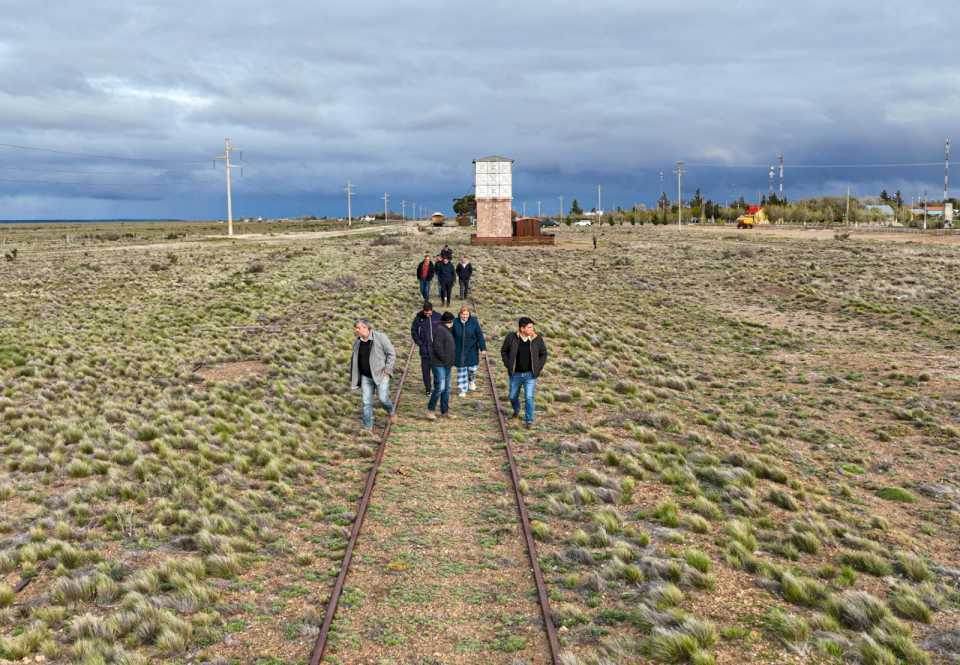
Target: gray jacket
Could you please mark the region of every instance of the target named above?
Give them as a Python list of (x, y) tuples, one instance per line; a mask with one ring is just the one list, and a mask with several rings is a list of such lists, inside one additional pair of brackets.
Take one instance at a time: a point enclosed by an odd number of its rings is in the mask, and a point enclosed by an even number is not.
[[(378, 331), (373, 330), (370, 337), (373, 343), (370, 354), (370, 364), (371, 372), (374, 382), (378, 385), (383, 382), (385, 375), (393, 373), (395, 365), (396, 355), (395, 350), (387, 335)], [(358, 352), (360, 341), (357, 337), (353, 345), (351, 363), (351, 388), (356, 389), (360, 387), (360, 376), (358, 366)]]

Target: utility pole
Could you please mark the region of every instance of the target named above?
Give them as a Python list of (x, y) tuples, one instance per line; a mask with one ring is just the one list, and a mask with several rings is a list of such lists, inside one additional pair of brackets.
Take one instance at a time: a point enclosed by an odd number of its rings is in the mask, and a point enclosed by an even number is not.
[(541, 201), (539, 200), (537, 201), (538, 213), (538, 219), (542, 214)]
[(850, 223), (850, 197), (851, 189), (849, 184), (847, 189), (846, 206), (846, 223), (848, 227)]
[(675, 170), (678, 180), (678, 228), (682, 228), (682, 177), (685, 173), (683, 161), (677, 161)]
[(927, 195), (926, 189), (923, 193), (923, 231), (927, 230), (927, 210), (928, 206)]
[(598, 223), (602, 223), (602, 185), (598, 184), (597, 188), (598, 198), (597, 215), (597, 219)]
[(773, 186), (774, 173), (774, 169), (773, 165), (770, 165), (768, 175), (768, 198), (773, 195), (774, 191)]
[(353, 189), (352, 183), (348, 180), (348, 182), (344, 191), (345, 191), (347, 195), (348, 213), (348, 227), (352, 227), (352, 197), (355, 192)]
[(665, 192), (664, 187), (664, 173), (661, 169), (659, 173), (660, 177), (660, 183), (661, 195), (658, 196), (657, 206), (658, 208), (658, 213), (663, 212), (663, 206), (662, 197)]
[(778, 155), (779, 163), (779, 196), (781, 205), (783, 205), (784, 189), (784, 156), (782, 152)]
[(389, 195), (385, 192), (383, 196), (384, 204), (384, 219), (385, 223), (388, 222), (388, 207)]
[(406, 201), (402, 199), (401, 203), (402, 211), (402, 217), (400, 221), (405, 222), (406, 218), (405, 217), (405, 213)]
[(949, 137), (945, 142), (945, 164), (944, 187), (943, 201), (944, 205), (944, 219), (946, 216), (946, 205), (948, 198), (949, 167), (950, 147), (951, 143)]
[(564, 196), (559, 196), (560, 206), (559, 223), (563, 224), (564, 211), (564, 207), (563, 202)]
[(226, 177), (227, 209), (228, 236), (233, 236), (232, 196), (232, 184), (231, 171), (235, 168), (241, 168), (242, 175), (242, 167), (231, 163), (231, 153), (237, 150), (232, 145), (230, 138), (225, 138), (225, 149), (223, 155), (215, 157), (214, 160), (223, 160), (225, 164)]
[(522, 204), (522, 216), (525, 217), (526, 217), (526, 204), (525, 200)]

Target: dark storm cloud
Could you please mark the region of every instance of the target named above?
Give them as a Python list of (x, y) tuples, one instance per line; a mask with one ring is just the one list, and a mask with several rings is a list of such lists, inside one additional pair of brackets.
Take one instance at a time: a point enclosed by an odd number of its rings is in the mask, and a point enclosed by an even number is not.
[[(62, 3), (54, 7), (0, 0), (0, 143), (167, 161), (163, 162), (100, 160), (0, 148), (0, 198), (5, 216), (222, 216), (222, 175), (207, 161), (222, 150), (222, 136), (231, 136), (244, 153), (246, 169), (236, 188), (237, 214), (341, 213), (344, 180), (357, 183), (361, 204), (375, 210), (382, 191), (438, 209), (472, 186), (470, 160), (490, 152), (515, 157), (517, 200), (594, 199), (597, 181), (604, 181), (610, 203), (652, 202), (660, 190), (659, 170), (664, 169), (669, 192), (673, 161), (759, 165), (754, 169), (689, 168), (688, 184), (720, 199), (766, 190), (766, 165), (785, 152), (793, 196), (832, 193), (851, 184), (859, 194), (876, 194), (877, 187), (937, 189), (936, 169), (789, 171), (789, 164), (937, 161), (960, 111), (960, 68), (957, 64), (952, 2), (807, 2), (800, 6), (759, 2), (416, 2), (240, 2)], [(90, 182), (89, 187), (50, 185), (50, 181)], [(20, 184), (2, 181), (26, 167), (37, 171), (19, 173)], [(123, 176), (88, 174), (109, 168)], [(139, 186), (107, 187), (119, 179)], [(56, 167), (76, 174), (43, 173)]]

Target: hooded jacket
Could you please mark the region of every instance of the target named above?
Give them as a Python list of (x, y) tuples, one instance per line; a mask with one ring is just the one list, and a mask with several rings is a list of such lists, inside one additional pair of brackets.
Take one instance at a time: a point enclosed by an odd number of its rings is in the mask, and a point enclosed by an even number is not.
[(473, 367), (479, 365), (479, 351), (486, 351), (485, 339), (480, 325), (476, 317), (471, 315), (464, 324), (458, 316), (454, 321), (452, 331), (455, 343), (455, 360), (454, 364), (458, 367)]
[(413, 341), (418, 347), (420, 351), (420, 356), (424, 358), (429, 357), (430, 353), (430, 347), (433, 341), (433, 326), (440, 322), (441, 316), (438, 312), (433, 311), (428, 318), (421, 310), (415, 317), (412, 323), (411, 330), (411, 336)]
[(435, 270), (435, 274), (440, 284), (451, 285), (455, 282), (455, 273), (453, 264), (449, 262), (445, 263), (441, 261), (436, 263)]
[(437, 322), (433, 328), (433, 342), (430, 349), (430, 366), (437, 366), (450, 367), (454, 365), (455, 357), (455, 345), (453, 337), (449, 329), (441, 322)]

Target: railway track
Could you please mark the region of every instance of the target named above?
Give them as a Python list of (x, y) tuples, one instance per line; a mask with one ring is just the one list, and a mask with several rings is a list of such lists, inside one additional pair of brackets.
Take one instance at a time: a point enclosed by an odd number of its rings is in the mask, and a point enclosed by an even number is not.
[[(527, 510), (520, 488), (520, 477), (500, 399), (489, 359), (485, 354), (482, 359), (492, 399), (492, 408), (495, 415), (500, 439), (504, 445), (512, 490), (530, 569), (534, 583), (545, 635), (549, 651), (549, 662), (553, 665), (560, 665), (560, 647), (547, 593), (539, 563), (536, 545), (533, 535)], [(350, 569), (354, 554), (372, 498), (373, 491), (385, 454), (392, 427), (388, 421), (381, 434), (378, 447), (361, 496), (340, 569), (324, 612), (324, 618), (309, 661), (310, 665), (321, 665), (329, 643), (331, 629)], [(394, 401), (399, 409), (411, 361), (417, 346), (411, 345), (404, 364)]]

